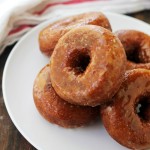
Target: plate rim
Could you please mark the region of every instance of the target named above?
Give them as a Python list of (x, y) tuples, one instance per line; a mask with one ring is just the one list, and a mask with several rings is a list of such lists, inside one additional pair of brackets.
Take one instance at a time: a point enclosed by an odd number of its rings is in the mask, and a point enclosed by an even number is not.
[[(2, 93), (5, 106), (9, 116), (11, 120), (17, 129), (20, 133), (31, 145), (37, 149), (41, 150), (41, 147), (36, 143), (30, 139), (30, 137), (24, 132), (16, 121), (14, 116), (11, 112), (7, 98), (6, 90), (6, 86), (5, 81), (6, 83), (6, 76), (9, 64), (10, 64), (11, 58), (15, 55), (15, 51), (16, 52), (19, 45), (22, 44), (22, 43), (26, 37), (27, 37), (31, 34), (33, 33), (39, 28), (45, 24), (48, 24), (50, 22), (50, 18), (49, 20), (43, 22), (34, 27), (23, 36), (17, 43), (13, 48), (8, 56), (6, 61), (4, 67), (2, 75)], [(105, 14), (107, 18), (107, 15), (111, 15), (121, 17), (123, 17), (133, 21), (133, 20), (141, 23), (145, 25), (150, 27), (150, 25), (147, 23), (141, 20), (128, 16), (124, 14), (121, 14), (112, 12), (104, 11), (98, 11), (104, 13), (104, 16)], [(94, 12), (92, 11), (86, 11), (89, 12)], [(62, 17), (63, 18), (66, 16)]]

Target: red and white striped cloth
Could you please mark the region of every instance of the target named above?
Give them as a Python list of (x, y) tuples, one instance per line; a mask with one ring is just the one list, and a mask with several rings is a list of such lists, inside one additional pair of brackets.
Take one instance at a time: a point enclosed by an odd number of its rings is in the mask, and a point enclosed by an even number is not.
[(42, 0), (6, 0), (1, 2), (0, 3), (0, 19), (1, 17), (0, 26), (0, 54), (3, 52), (6, 46), (11, 44), (15, 42), (21, 38), (25, 33), (38, 24), (46, 20), (51, 19), (55, 17), (61, 16), (62, 12), (64, 16), (68, 16), (74, 14), (78, 14), (78, 12), (97, 11), (110, 11), (120, 13), (126, 13), (138, 11), (145, 9), (150, 9), (150, 0)]

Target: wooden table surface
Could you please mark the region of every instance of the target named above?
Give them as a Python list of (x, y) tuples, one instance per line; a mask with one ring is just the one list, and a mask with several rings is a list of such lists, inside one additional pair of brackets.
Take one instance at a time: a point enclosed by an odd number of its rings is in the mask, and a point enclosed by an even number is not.
[[(35, 150), (35, 148), (21, 135), (12, 122), (9, 116), (5, 107), (5, 106), (2, 93), (2, 76), (5, 63), (8, 56), (14, 45), (7, 47), (5, 52), (0, 56), (0, 150)], [(150, 11), (143, 11), (141, 12), (140, 12), (132, 14), (127, 14), (130, 16), (137, 18), (146, 22), (150, 24)]]

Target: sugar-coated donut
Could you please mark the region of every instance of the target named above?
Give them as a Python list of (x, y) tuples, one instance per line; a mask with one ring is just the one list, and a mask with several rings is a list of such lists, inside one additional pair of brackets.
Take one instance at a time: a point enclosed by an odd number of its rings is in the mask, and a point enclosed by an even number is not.
[(133, 69), (140, 68), (150, 69), (150, 36), (142, 32), (135, 30), (120, 30), (116, 32), (116, 34), (120, 40), (123, 45), (126, 52), (128, 61), (127, 62), (127, 70)]
[(34, 100), (36, 107), (42, 116), (47, 120), (52, 123), (54, 123), (63, 127), (70, 128), (78, 127), (83, 126), (87, 124), (96, 119), (98, 115), (99, 109), (98, 107), (90, 107), (86, 106), (86, 107), (74, 105), (70, 104), (59, 97), (54, 90), (51, 84), (50, 75), (50, 69), (49, 65), (47, 65), (40, 71), (35, 80), (33, 90), (33, 94)]
[(92, 25), (84, 25), (86, 26), (79, 27), (71, 30), (62, 37), (57, 44), (51, 57), (51, 81), (54, 88), (56, 92), (60, 97), (69, 102), (75, 104), (93, 106), (99, 105), (103, 103), (108, 101), (116, 92), (119, 88), (122, 82), (123, 77), (125, 72), (126, 56), (122, 45), (118, 39), (113, 33), (106, 29), (98, 26)]
[[(125, 79), (121, 87), (110, 103), (102, 107), (101, 108), (101, 117), (103, 122), (106, 129), (110, 135), (112, 137), (119, 143), (129, 148), (133, 149), (144, 150), (150, 148), (150, 119), (147, 118), (149, 114), (145, 111), (150, 112), (147, 108), (147, 103), (150, 107), (150, 71), (146, 69), (132, 69), (134, 70), (127, 71), (125, 75)], [(140, 104), (141, 106), (140, 111), (137, 110), (137, 106)]]
[(54, 49), (56, 44), (60, 38), (61, 37), (67, 32), (71, 29), (88, 24), (96, 25), (101, 26), (109, 30), (111, 30), (111, 26), (108, 20), (104, 14), (100, 12), (90, 12), (82, 14), (81, 14), (65, 18), (61, 20), (55, 22), (51, 24), (47, 27), (42, 30), (39, 35), (39, 40), (40, 50), (47, 55), (51, 55)]

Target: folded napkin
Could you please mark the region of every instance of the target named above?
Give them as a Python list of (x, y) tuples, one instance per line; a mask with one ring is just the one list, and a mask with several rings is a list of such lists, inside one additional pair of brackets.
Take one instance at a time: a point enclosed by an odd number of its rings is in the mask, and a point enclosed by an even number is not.
[(62, 13), (66, 15), (66, 16), (80, 12), (95, 11), (108, 11), (120, 13), (129, 13), (146, 9), (150, 9), (150, 0), (6, 0), (2, 0), (0, 3), (0, 19), (1, 17), (0, 26), (0, 53), (1, 55), (6, 46), (11, 44), (15, 42), (21, 38), (25, 33), (38, 24), (46, 20), (51, 19), (58, 16), (61, 16)]

